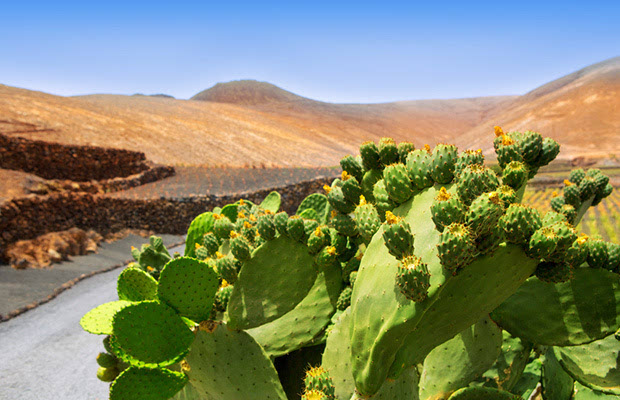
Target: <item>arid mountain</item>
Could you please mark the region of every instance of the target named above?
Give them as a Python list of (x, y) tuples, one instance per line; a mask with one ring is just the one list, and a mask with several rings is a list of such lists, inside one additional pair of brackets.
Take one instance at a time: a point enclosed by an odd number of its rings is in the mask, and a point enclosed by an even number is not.
[(542, 86), (522, 96), (462, 136), (457, 142), (462, 145), (470, 143), (475, 147), (482, 147), (487, 155), (493, 155), (492, 145), (489, 139), (495, 125), (502, 126), (505, 131), (516, 130), (535, 130), (560, 142), (562, 151), (560, 156), (565, 158), (583, 155), (593, 157), (607, 157), (612, 154), (620, 155), (620, 56), (590, 66)]
[[(449, 141), (475, 126), (513, 98), (509, 96), (450, 100), (433, 100), (372, 104), (332, 104), (306, 99), (270, 85), (254, 82), (222, 84), (203, 95), (219, 101), (181, 100), (144, 96), (96, 95), (73, 97), (63, 97), (0, 85), (0, 131), (29, 138), (68, 143), (115, 147), (144, 151), (148, 158), (156, 162), (171, 164), (315, 166), (335, 165), (343, 155), (357, 152), (360, 142), (389, 135), (399, 141), (408, 139), (419, 145)], [(266, 103), (258, 102), (259, 97), (272, 99)]]
[(482, 148), (492, 156), (493, 125), (500, 125), (506, 130), (536, 130), (562, 143), (563, 157), (588, 156), (606, 156), (611, 153), (620, 154), (620, 57), (588, 67), (538, 88), (522, 96), (505, 96), (462, 99), (409, 101), (375, 104), (334, 104), (311, 100), (264, 82), (240, 81), (218, 84), (188, 100), (151, 96), (96, 95), (74, 97), (63, 97), (0, 85), (0, 132), (31, 138), (65, 143), (97, 145), (143, 151), (154, 162), (169, 164), (210, 165), (324, 166), (337, 164), (342, 155), (356, 153), (361, 142), (389, 136), (399, 141), (408, 140), (418, 145), (454, 142), (462, 148)]

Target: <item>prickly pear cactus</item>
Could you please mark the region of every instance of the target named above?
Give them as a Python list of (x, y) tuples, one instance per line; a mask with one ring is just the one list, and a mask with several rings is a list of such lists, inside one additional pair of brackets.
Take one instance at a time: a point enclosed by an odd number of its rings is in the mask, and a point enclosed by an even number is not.
[[(274, 192), (258, 205), (245, 200), (199, 215), (189, 227), (184, 257), (172, 258), (158, 237), (132, 253), (137, 263), (123, 271), (118, 282), (119, 300), (94, 308), (80, 322), (87, 332), (104, 335), (105, 352), (97, 356), (96, 376), (111, 384), (110, 399), (287, 399), (429, 399), (558, 399), (607, 397), (619, 394), (620, 376), (616, 370), (620, 352), (620, 245), (579, 234), (576, 226), (588, 208), (601, 202), (613, 189), (601, 170), (574, 170), (546, 214), (520, 202), (529, 179), (559, 154), (559, 144), (534, 132), (506, 132), (496, 126), (494, 142), (499, 167), (486, 167), (481, 150), (458, 150), (453, 144), (420, 147), (388, 138), (361, 144), (360, 155), (343, 157), (341, 178), (303, 200), (294, 216), (279, 211), (280, 196)], [(308, 370), (304, 383), (285, 381), (296, 374), (276, 370), (273, 361), (323, 348), (322, 365)], [(317, 365), (315, 355), (304, 364)]]

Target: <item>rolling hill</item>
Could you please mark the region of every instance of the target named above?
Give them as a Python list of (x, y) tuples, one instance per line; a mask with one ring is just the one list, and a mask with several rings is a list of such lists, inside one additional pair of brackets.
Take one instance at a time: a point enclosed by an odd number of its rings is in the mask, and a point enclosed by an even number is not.
[(565, 158), (583, 155), (589, 157), (607, 157), (611, 155), (620, 155), (620, 56), (590, 66), (546, 84), (525, 94), (485, 121), (463, 134), (457, 143), (470, 143), (475, 147), (481, 147), (487, 155), (493, 154), (493, 148), (487, 137), (495, 125), (501, 126), (506, 130), (535, 130), (555, 139), (562, 144), (560, 156)]
[(422, 100), (372, 104), (332, 104), (306, 98), (265, 82), (239, 81), (218, 84), (187, 100), (156, 96), (97, 95), (65, 97), (0, 85), (0, 132), (29, 138), (68, 143), (115, 147), (142, 151), (154, 162), (181, 165), (215, 165), (318, 166), (335, 165), (342, 156), (356, 152), (361, 142), (386, 136), (412, 141), (417, 145), (454, 142), (463, 148), (482, 148), (490, 155), (493, 126), (500, 125), (506, 130), (533, 129), (562, 142), (564, 157), (597, 156), (620, 153), (620, 57), (596, 64), (540, 87), (522, 96), (504, 96), (441, 100)]

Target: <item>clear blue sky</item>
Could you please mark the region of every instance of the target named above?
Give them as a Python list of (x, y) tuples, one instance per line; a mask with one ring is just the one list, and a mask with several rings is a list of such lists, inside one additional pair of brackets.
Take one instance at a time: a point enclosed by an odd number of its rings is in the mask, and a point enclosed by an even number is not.
[(372, 1), (195, 1), (22, 1), (3, 2), (0, 11), (0, 83), (63, 95), (98, 93), (167, 93), (179, 98), (187, 98), (218, 82), (247, 78), (267, 81), (304, 96), (331, 102), (377, 102), (408, 99), (447, 98), (524, 93), (544, 83), (593, 63), (620, 55), (620, 1), (528, 1)]

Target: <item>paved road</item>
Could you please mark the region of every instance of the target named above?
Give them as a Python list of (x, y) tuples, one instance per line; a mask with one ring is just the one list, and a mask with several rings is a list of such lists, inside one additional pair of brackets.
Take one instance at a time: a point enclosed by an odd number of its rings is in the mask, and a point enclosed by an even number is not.
[[(122, 269), (115, 270), (94, 276), (80, 282), (51, 301), (6, 322), (0, 324), (0, 400), (102, 400), (108, 398), (109, 385), (96, 379), (97, 365), (94, 357), (103, 349), (101, 341), (103, 337), (87, 333), (80, 328), (79, 319), (91, 309), (100, 304), (118, 299), (116, 292), (116, 280)], [(171, 249), (183, 252), (183, 247)]]

